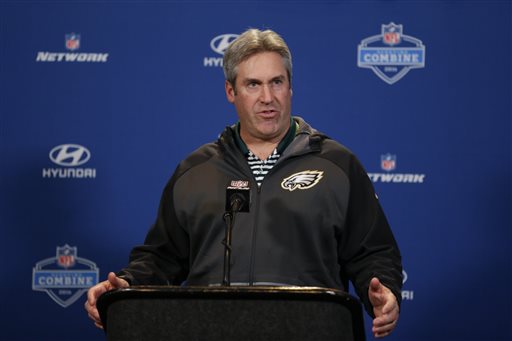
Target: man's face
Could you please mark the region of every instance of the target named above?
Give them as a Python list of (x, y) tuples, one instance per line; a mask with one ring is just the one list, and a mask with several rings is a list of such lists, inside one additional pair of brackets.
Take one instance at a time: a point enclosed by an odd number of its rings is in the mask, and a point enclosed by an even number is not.
[(238, 70), (235, 88), (226, 80), (226, 92), (228, 101), (234, 104), (240, 120), (240, 133), (242, 138), (247, 143), (262, 141), (273, 142), (277, 143), (283, 138), (287, 131), (290, 123), (291, 101), (292, 92), (286, 69), (281, 56), (274, 52), (262, 52), (252, 56), (238, 65)]

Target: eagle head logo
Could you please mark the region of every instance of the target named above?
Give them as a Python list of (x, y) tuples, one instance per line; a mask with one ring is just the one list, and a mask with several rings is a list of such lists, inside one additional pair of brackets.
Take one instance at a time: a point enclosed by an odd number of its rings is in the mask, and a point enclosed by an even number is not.
[(308, 189), (316, 185), (323, 177), (323, 171), (313, 170), (306, 170), (291, 175), (283, 180), (281, 184), (281, 187), (286, 190), (293, 191), (296, 189)]

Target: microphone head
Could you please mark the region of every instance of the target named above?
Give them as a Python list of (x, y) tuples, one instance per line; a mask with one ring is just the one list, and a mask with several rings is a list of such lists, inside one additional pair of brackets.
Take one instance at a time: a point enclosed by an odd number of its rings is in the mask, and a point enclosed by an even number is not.
[(225, 208), (227, 212), (249, 212), (250, 204), (250, 192), (249, 181), (243, 180), (232, 180), (226, 190), (226, 208)]

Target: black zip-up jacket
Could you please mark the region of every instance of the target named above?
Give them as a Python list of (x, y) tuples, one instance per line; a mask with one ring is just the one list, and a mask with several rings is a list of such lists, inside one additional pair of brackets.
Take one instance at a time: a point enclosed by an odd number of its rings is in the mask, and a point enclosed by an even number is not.
[(164, 189), (156, 222), (147, 234), (144, 245), (136, 247), (131, 252), (129, 265), (118, 274), (134, 285), (206, 285), (221, 284), (223, 277), (225, 223), (222, 217), (225, 211), (226, 187), (234, 180), (246, 180), (250, 183), (251, 199), (249, 212), (238, 212), (232, 234), (231, 282), (253, 285), (273, 284), (279, 285), (316, 286), (346, 290), (350, 279), (369, 314), (374, 315), (368, 299), (368, 286), (372, 277), (376, 277), (396, 295), (398, 302), (401, 301), (402, 270), (400, 253), (370, 180), (356, 157), (343, 146), (312, 128), (299, 117), (293, 117), (298, 126), (296, 135), (258, 188), (246, 159), (235, 141), (235, 126), (227, 127), (216, 142), (204, 145), (182, 161)]

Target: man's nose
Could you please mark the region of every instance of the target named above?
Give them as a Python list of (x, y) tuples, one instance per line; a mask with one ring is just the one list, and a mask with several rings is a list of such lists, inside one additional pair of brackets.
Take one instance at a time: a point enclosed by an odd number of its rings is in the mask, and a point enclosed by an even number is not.
[(269, 84), (262, 84), (261, 88), (260, 97), (260, 101), (263, 103), (269, 103), (272, 101), (273, 97), (272, 89), (271, 88)]

